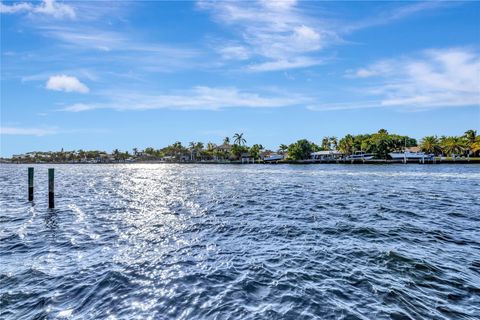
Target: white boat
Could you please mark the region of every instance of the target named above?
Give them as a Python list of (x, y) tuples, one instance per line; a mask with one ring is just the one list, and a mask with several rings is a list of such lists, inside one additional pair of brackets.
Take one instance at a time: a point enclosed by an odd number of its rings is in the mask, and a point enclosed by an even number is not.
[(284, 156), (282, 155), (276, 154), (272, 154), (269, 156), (264, 158), (263, 160), (266, 161), (279, 161), (284, 159)]
[(389, 156), (394, 160), (402, 160), (406, 159), (408, 160), (410, 159), (413, 160), (430, 159), (434, 156), (430, 154), (426, 154), (423, 152), (417, 152), (406, 151), (402, 152), (393, 152), (389, 153)]
[(374, 154), (368, 153), (366, 153), (362, 151), (358, 151), (353, 154), (346, 157), (346, 160), (370, 160), (374, 158)]

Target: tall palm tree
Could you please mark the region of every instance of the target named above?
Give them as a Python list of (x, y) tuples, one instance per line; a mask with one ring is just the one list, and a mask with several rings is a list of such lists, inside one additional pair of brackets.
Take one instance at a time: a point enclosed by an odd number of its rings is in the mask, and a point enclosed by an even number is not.
[(339, 150), (343, 153), (349, 155), (353, 153), (354, 151), (355, 141), (353, 136), (349, 134), (347, 134), (344, 138), (340, 140), (339, 145)]
[(194, 151), (196, 151), (196, 146), (195, 141), (194, 143), (193, 141), (189, 143), (190, 156), (190, 160), (194, 161), (193, 160), (194, 156)]
[(240, 146), (244, 145), (246, 144), (246, 140), (243, 137), (243, 133), (235, 133), (233, 137), (234, 141), (234, 144), (236, 144)]
[(470, 153), (475, 153), (473, 150), (473, 146), (475, 143), (477, 139), (477, 131), (475, 130), (468, 130), (464, 133), (464, 137), (466, 141), (466, 145)]
[(216, 145), (214, 144), (215, 143), (209, 142), (207, 144), (207, 150), (209, 151), (213, 151), (215, 149)]
[(475, 130), (467, 130), (464, 134), (464, 136), (468, 141), (473, 143), (473, 141), (474, 143), (477, 136), (477, 131)]
[(480, 153), (480, 136), (477, 136), (474, 142), (470, 145), (470, 149), (473, 154), (474, 155)]
[(329, 138), (330, 142), (330, 144), (333, 148), (335, 151), (338, 147), (338, 141), (337, 137), (333, 136)]
[(279, 147), (279, 149), (280, 153), (285, 154), (288, 149), (288, 146), (284, 144), (281, 144)]
[(447, 155), (454, 154), (461, 154), (465, 149), (465, 145), (463, 139), (460, 137), (456, 137), (452, 136), (450, 137), (446, 137), (441, 141), (441, 145), (442, 149)]
[(330, 150), (330, 141), (329, 137), (325, 137), (322, 139), (322, 143), (321, 146), (322, 150)]
[(113, 150), (114, 159), (117, 160), (119, 160), (119, 156), (120, 152), (118, 149), (114, 149), (116, 150)]
[(423, 152), (426, 152), (432, 154), (436, 154), (440, 151), (440, 147), (438, 138), (435, 136), (425, 136), (421, 141), (420, 147)]

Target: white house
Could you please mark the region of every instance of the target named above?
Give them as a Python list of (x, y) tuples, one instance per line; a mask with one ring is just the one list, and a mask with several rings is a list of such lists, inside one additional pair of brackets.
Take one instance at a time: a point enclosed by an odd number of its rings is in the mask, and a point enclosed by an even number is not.
[(319, 151), (311, 153), (311, 159), (314, 160), (334, 160), (342, 158), (343, 154), (343, 153), (337, 150), (328, 150), (324, 151)]

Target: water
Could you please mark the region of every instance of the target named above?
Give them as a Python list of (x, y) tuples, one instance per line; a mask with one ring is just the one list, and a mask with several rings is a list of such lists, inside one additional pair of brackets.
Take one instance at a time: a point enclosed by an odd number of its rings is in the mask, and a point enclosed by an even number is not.
[(201, 319), (304, 319), (315, 318), (368, 319), (478, 319), (480, 315), (480, 165), (213, 165), (133, 164), (129, 165), (56, 165), (56, 209), (47, 210), (47, 166), (35, 166), (35, 205), (27, 203), (27, 165), (2, 165), (0, 177), (0, 318), (5, 319)]

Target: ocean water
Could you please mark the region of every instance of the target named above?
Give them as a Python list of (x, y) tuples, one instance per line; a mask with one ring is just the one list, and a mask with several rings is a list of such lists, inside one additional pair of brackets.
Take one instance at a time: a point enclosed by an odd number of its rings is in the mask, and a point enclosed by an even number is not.
[[(125, 165), (35, 165), (35, 202), (27, 202), (27, 165), (0, 165), (0, 319), (364, 319), (480, 319), (480, 165), (222, 165), (129, 164)], [(56, 209), (47, 209), (47, 167), (55, 167)]]

